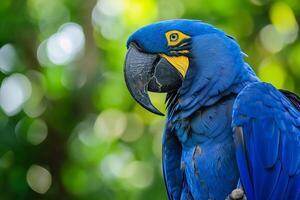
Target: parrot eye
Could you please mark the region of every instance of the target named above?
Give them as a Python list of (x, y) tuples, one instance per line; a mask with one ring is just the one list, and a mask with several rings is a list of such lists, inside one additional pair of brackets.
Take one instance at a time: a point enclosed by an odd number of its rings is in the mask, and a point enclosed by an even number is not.
[(177, 33), (172, 33), (170, 36), (170, 41), (177, 41), (179, 36), (178, 35)]

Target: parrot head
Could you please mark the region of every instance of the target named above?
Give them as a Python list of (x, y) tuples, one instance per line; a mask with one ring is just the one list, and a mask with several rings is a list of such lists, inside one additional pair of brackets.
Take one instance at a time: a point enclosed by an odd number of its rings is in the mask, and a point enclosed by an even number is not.
[(153, 106), (148, 95), (148, 91), (155, 92), (169, 93), (178, 90), (181, 86), (185, 78), (190, 65), (190, 61), (192, 56), (190, 52), (193, 46), (193, 38), (194, 38), (200, 35), (211, 34), (216, 34), (225, 35), (224, 32), (208, 24), (195, 20), (172, 20), (160, 22), (143, 27), (132, 34), (129, 38), (127, 44), (127, 53), (124, 66), (125, 81), (130, 92), (134, 99), (141, 105), (148, 110), (159, 115), (163, 115), (158, 109)]

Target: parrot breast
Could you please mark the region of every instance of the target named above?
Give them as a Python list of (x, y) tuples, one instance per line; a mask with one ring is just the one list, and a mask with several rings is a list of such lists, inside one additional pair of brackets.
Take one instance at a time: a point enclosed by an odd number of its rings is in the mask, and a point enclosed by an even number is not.
[(189, 119), (191, 123), (187, 123), (191, 127), (175, 126), (180, 128), (175, 131), (179, 140), (183, 146), (182, 150), (181, 165), (181, 169), (184, 174), (187, 188), (185, 189), (191, 193), (194, 199), (206, 200), (209, 199), (225, 199), (228, 194), (237, 186), (238, 180), (238, 169), (236, 164), (234, 143), (232, 138), (231, 119), (232, 108), (235, 97), (231, 96), (222, 98), (215, 106), (205, 108), (198, 111)]

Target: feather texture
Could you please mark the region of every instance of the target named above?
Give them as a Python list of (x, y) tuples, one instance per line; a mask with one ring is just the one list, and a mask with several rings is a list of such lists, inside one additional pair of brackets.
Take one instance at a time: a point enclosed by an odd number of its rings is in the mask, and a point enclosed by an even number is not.
[[(243, 142), (238, 141), (236, 155), (239, 167), (241, 179), (249, 200), (257, 199), (256, 200), (264, 199), (268, 200), (285, 199), (293, 200), (300, 199), (300, 186), (299, 184), (300, 180), (299, 176), (300, 172), (300, 127), (298, 122), (300, 118), (300, 113), (292, 102), (286, 96), (271, 85), (266, 83), (253, 83), (244, 88), (238, 96), (234, 104), (233, 117), (233, 127), (236, 129), (241, 129), (243, 133)], [(244, 153), (239, 149), (245, 149)], [(236, 130), (235, 134), (239, 134)]]
[(182, 149), (180, 143), (177, 138), (168, 125), (167, 124), (163, 138), (163, 150), (162, 154), (163, 164), (163, 169), (164, 177), (168, 194), (168, 198), (171, 200), (175, 200), (180, 199), (181, 194), (183, 189), (183, 175), (181, 169), (180, 171)]

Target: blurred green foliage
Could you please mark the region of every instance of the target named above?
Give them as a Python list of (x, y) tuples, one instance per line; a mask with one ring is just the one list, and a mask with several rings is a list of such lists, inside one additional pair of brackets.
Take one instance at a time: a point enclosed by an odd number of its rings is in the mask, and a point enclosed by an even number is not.
[[(133, 101), (126, 89), (122, 72), (126, 40), (129, 35), (139, 27), (156, 21), (175, 18), (186, 18), (199, 19), (221, 28), (237, 39), (243, 50), (249, 57), (245, 59), (252, 65), (262, 80), (273, 83), (277, 87), (300, 92), (300, 50), (300, 42), (298, 37), (300, 14), (300, 1), (296, 0), (275, 1), (267, 0), (229, 0), (223, 1), (209, 0), (73, 0), (0, 0), (0, 7), (0, 151), (0, 199), (87, 199), (91, 200), (166, 199), (161, 170), (161, 139), (164, 123), (164, 118), (153, 115), (144, 110)], [(163, 111), (164, 95), (151, 94), (153, 101)]]

